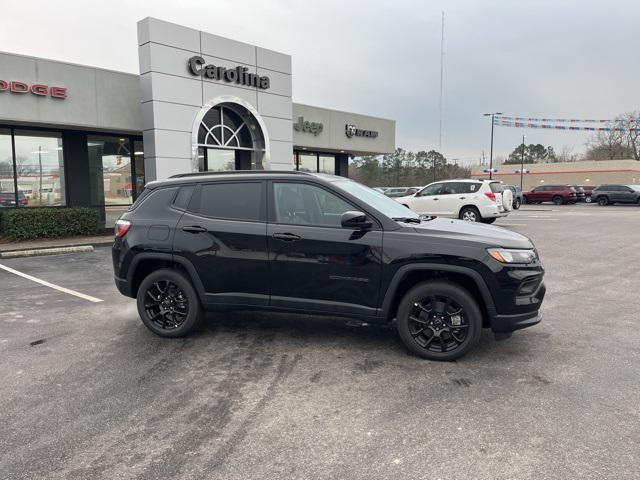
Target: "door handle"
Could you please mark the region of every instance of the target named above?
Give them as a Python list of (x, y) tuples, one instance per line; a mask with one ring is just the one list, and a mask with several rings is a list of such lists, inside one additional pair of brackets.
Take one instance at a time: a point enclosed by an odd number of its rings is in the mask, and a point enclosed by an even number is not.
[(459, 197), (459, 199), (463, 200), (467, 198), (465, 197)]
[(186, 226), (182, 227), (182, 230), (186, 232), (193, 233), (200, 233), (205, 232), (208, 230), (206, 228), (199, 226), (195, 225), (193, 226)]
[(290, 233), (274, 233), (271, 237), (275, 239), (287, 242), (291, 242), (300, 240), (301, 238), (300, 236)]
[(440, 199), (437, 198), (433, 198), (434, 201), (438, 201)]

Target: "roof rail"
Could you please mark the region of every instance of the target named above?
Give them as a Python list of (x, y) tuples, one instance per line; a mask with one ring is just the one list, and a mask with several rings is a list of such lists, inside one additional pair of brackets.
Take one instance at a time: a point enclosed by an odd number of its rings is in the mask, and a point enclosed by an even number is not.
[(311, 175), (309, 172), (298, 171), (292, 170), (233, 170), (229, 171), (221, 171), (215, 172), (211, 171), (197, 172), (186, 173), (176, 174), (169, 177), (170, 179), (179, 178), (189, 177), (196, 176), (211, 176), (222, 175), (245, 174), (288, 174)]

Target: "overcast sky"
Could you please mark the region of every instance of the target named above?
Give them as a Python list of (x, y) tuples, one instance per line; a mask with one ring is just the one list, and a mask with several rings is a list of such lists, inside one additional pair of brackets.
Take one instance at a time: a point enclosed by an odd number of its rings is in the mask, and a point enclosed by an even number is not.
[[(387, 1), (337, 0), (307, 1), (281, 0), (242, 0), (68, 1), (51, 2), (24, 0), (3, 3), (0, 19), (0, 50), (138, 73), (136, 22), (148, 15), (286, 53), (293, 56), (293, 99), (297, 102), (396, 119), (398, 146), (413, 150), (437, 148), (441, 10), (445, 10), (445, 33), (443, 151), (447, 157), (465, 162), (477, 161), (483, 150), (489, 155), (490, 123), (481, 113), (495, 111), (516, 116), (591, 118), (611, 118), (617, 114), (640, 108), (640, 64), (638, 52), (640, 1), (534, 0)], [(582, 152), (588, 133), (528, 131), (526, 143), (544, 143), (559, 150), (565, 145)], [(522, 129), (497, 128), (494, 155), (506, 156), (521, 140)]]

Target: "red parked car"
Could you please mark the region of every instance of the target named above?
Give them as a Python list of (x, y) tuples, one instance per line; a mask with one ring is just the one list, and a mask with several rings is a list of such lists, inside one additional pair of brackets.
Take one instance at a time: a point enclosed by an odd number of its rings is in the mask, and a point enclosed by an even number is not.
[(533, 189), (527, 192), (523, 192), (525, 203), (535, 203), (539, 204), (545, 202), (552, 202), (557, 205), (566, 204), (575, 204), (577, 201), (577, 194), (575, 188), (568, 185), (544, 185), (542, 186), (534, 187)]

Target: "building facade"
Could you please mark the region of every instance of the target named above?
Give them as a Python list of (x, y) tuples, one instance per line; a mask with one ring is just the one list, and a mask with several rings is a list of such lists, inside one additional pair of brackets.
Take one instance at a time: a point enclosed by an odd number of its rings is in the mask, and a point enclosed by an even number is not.
[[(521, 176), (523, 189), (527, 191), (534, 187), (542, 185), (563, 185), (596, 186), (606, 184), (627, 184), (636, 185), (640, 184), (640, 162), (633, 160), (610, 160), (608, 161), (586, 161), (524, 164), (524, 174), (520, 175), (520, 165), (508, 164), (499, 165), (496, 173), (491, 174), (492, 178), (499, 180), (507, 184), (520, 186)], [(472, 173), (472, 178), (483, 179), (489, 179), (489, 174), (483, 171), (483, 167), (476, 167)]]
[(103, 209), (107, 225), (137, 197), (146, 182), (192, 171), (250, 169), (304, 170), (348, 176), (348, 157), (394, 152), (395, 148), (395, 122), (391, 120), (293, 103), (291, 95), (292, 58), (288, 55), (152, 18), (138, 22), (139, 75), (113, 71), (9, 53), (0, 53), (0, 208), (16, 206), (88, 206)]

